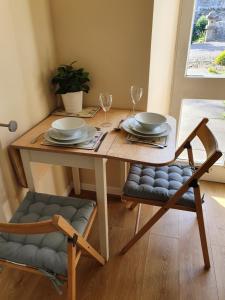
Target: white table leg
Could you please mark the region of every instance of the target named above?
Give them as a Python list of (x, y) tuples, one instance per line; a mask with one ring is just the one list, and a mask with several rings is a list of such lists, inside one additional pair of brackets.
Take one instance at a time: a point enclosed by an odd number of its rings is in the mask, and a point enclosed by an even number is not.
[(75, 168), (73, 167), (72, 169), (73, 183), (75, 195), (79, 195), (81, 192), (80, 181), (79, 168)]
[(20, 150), (21, 156), (23, 165), (26, 178), (29, 190), (34, 192), (35, 190), (34, 182), (32, 173), (31, 166), (30, 154), (29, 150), (21, 149)]
[(127, 177), (127, 162), (121, 161), (120, 162), (120, 176), (121, 188), (121, 192), (123, 191), (123, 187), (126, 181)]
[(107, 194), (106, 173), (106, 164), (107, 160), (103, 158), (96, 158), (95, 161), (95, 173), (96, 189), (98, 208), (98, 213), (99, 233), (100, 243), (101, 253), (105, 258), (107, 261), (109, 258), (109, 251), (108, 230), (108, 217), (107, 198)]

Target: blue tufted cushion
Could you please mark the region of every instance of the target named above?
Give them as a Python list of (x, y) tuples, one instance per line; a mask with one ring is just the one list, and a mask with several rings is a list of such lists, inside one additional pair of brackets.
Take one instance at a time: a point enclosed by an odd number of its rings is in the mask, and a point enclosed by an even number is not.
[[(25, 235), (2, 233), (0, 235), (0, 258), (18, 263), (33, 266), (56, 274), (67, 275), (67, 237), (62, 232), (56, 231), (56, 232), (45, 234), (39, 234)], [(61, 215), (81, 234), (83, 234), (95, 205), (94, 201), (83, 199), (57, 196), (31, 192), (28, 192), (25, 198), (10, 221), (12, 223), (29, 223), (47, 220), (51, 218), (55, 214)]]
[[(182, 165), (176, 164), (160, 167), (156, 167), (146, 166), (139, 164), (133, 164), (130, 169), (130, 171), (126, 183), (124, 187), (124, 194), (128, 196), (147, 199), (151, 200), (155, 200), (164, 202), (168, 200), (183, 184), (186, 181), (191, 177), (193, 172), (191, 167), (187, 165)], [(190, 207), (195, 207), (193, 188), (189, 188), (187, 192), (179, 199), (178, 204)]]

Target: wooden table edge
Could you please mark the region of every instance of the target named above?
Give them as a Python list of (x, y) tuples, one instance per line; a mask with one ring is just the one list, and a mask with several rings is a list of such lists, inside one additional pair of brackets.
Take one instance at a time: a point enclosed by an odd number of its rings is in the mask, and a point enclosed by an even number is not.
[(139, 160), (125, 159), (124, 159), (120, 157), (115, 157), (112, 155), (106, 155), (106, 158), (109, 159), (119, 160), (119, 161), (135, 164), (135, 163), (138, 164), (147, 165), (155, 167), (165, 166), (170, 164), (174, 162), (175, 160), (175, 152), (174, 154), (174, 158), (172, 160), (168, 161), (167, 161), (164, 163), (154, 163), (144, 162)]
[[(54, 147), (53, 149), (49, 148), (36, 148), (28, 146), (19, 146), (11, 144), (11, 145), (8, 146), (11, 147), (19, 151), (19, 150), (23, 149), (24, 150), (34, 151), (45, 152), (49, 152), (61, 154), (72, 155), (81, 155), (99, 158), (106, 158), (106, 156), (105, 154), (101, 154), (99, 150), (99, 152), (95, 152), (94, 150), (76, 149), (79, 150), (91, 151), (89, 152), (68, 152), (70, 151), (66, 152), (64, 151), (70, 149), (66, 147), (64, 147)], [(52, 147), (50, 146), (45, 146), (48, 147)], [(60, 149), (60, 148), (61, 148), (61, 152)], [(91, 156), (90, 154), (91, 152)]]

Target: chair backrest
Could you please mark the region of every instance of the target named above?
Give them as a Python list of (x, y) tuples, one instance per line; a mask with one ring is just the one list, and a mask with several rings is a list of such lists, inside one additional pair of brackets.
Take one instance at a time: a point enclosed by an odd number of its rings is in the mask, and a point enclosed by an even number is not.
[(200, 140), (204, 147), (207, 157), (204, 163), (199, 167), (195, 173), (195, 178), (198, 179), (206, 172), (207, 172), (212, 165), (222, 156), (222, 152), (218, 149), (218, 144), (216, 138), (208, 127), (207, 124), (209, 120), (205, 117), (196, 127), (177, 150), (176, 153), (176, 159), (186, 148), (188, 153), (189, 164), (195, 167), (191, 143), (193, 139), (197, 136)]
[[(214, 153), (217, 151), (218, 151), (218, 145), (217, 141), (215, 137), (211, 131), (208, 127), (205, 122), (203, 122), (196, 132), (196, 134), (202, 143), (204, 147), (208, 158)], [(205, 121), (205, 119), (202, 120)]]

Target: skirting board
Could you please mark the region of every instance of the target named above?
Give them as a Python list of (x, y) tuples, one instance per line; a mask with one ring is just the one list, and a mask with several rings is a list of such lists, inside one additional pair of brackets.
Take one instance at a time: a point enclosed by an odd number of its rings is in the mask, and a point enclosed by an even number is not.
[[(119, 197), (122, 193), (121, 189), (118, 187), (116, 187), (108, 186), (107, 189), (108, 194), (117, 195), (119, 195)], [(91, 191), (96, 191), (96, 186), (94, 184), (82, 183), (81, 184), (81, 189)]]
[[(120, 197), (122, 193), (120, 188), (118, 187), (114, 187), (108, 186), (107, 188), (108, 194), (115, 195), (119, 195)], [(81, 189), (89, 191), (96, 191), (96, 186), (94, 184), (82, 183), (81, 184)], [(73, 188), (73, 183), (71, 182), (66, 188), (62, 196), (68, 196), (72, 190)]]

